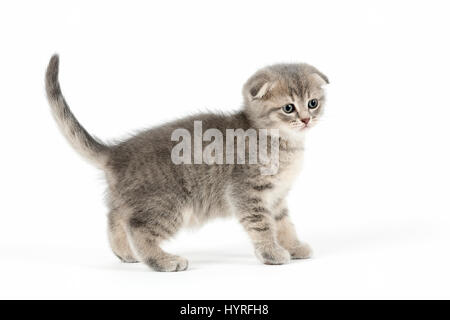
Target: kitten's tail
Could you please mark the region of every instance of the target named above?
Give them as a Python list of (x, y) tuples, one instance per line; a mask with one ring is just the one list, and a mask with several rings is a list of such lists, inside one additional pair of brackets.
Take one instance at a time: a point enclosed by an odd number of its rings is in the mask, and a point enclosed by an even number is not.
[(101, 168), (104, 168), (110, 153), (110, 148), (99, 140), (90, 135), (78, 121), (70, 110), (62, 94), (58, 80), (59, 60), (58, 55), (53, 55), (47, 68), (46, 75), (46, 91), (48, 100), (51, 107), (52, 113), (61, 131), (70, 143), (78, 152), (89, 160), (95, 165)]

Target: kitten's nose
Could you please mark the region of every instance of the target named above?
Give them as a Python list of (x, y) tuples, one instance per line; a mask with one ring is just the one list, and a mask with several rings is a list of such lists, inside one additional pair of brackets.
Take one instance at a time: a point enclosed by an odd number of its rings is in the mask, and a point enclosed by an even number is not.
[(309, 117), (307, 118), (301, 118), (301, 122), (303, 122), (306, 126), (308, 124), (311, 118)]

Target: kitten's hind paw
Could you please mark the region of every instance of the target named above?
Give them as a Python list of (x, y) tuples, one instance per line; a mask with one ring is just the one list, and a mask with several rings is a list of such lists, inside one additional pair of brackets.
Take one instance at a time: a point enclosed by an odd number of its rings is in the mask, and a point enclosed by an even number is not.
[(266, 245), (257, 247), (255, 251), (256, 255), (260, 261), (265, 264), (274, 265), (287, 264), (290, 260), (290, 255), (288, 251), (277, 244)]
[(291, 255), (292, 259), (307, 259), (311, 257), (312, 255), (312, 250), (310, 246), (306, 243), (300, 243), (299, 245), (292, 248), (289, 251)]
[(133, 257), (132, 256), (128, 256), (122, 257), (116, 254), (115, 254), (120, 261), (124, 263), (137, 263), (140, 262)]
[(146, 264), (156, 271), (163, 272), (170, 272), (183, 271), (187, 269), (188, 267), (188, 260), (184, 258), (178, 256), (170, 255), (170, 256), (158, 259), (150, 258), (146, 260)]

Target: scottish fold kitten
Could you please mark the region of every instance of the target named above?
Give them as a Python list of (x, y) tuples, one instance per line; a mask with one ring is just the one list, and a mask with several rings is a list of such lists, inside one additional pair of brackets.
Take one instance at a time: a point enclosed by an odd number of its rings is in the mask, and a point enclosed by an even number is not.
[[(180, 271), (188, 269), (188, 262), (185, 258), (165, 252), (160, 247), (161, 242), (174, 236), (182, 227), (200, 225), (213, 217), (235, 216), (249, 235), (259, 260), (266, 264), (286, 264), (292, 259), (309, 258), (312, 250), (306, 243), (299, 241), (289, 215), (285, 200), (291, 186), (301, 167), (305, 133), (318, 122), (324, 109), (325, 99), (323, 86), (328, 83), (327, 77), (312, 66), (305, 64), (277, 64), (259, 70), (247, 81), (243, 88), (244, 103), (241, 110), (232, 114), (200, 114), (148, 129), (118, 144), (106, 144), (90, 135), (72, 114), (61, 92), (58, 80), (59, 59), (56, 55), (51, 58), (46, 75), (46, 91), (53, 115), (62, 132), (75, 149), (105, 173), (108, 186), (107, 204), (109, 208), (108, 234), (112, 250), (123, 262), (143, 262), (156, 271)], [(173, 139), (173, 133), (179, 128), (195, 136), (195, 123), (201, 123), (202, 130), (214, 129), (225, 137), (228, 129), (276, 130), (277, 135), (271, 135), (268, 143), (277, 142), (279, 156), (270, 161), (277, 161), (277, 170), (272, 174), (262, 174), (261, 170), (267, 163), (250, 163), (247, 159), (242, 163), (204, 163), (188, 162), (177, 164), (173, 161), (174, 149), (180, 142)], [(213, 156), (217, 158), (222, 151), (227, 155), (236, 148), (230, 149), (214, 149)], [(205, 147), (210, 143), (206, 140), (201, 141), (200, 148)], [(250, 151), (249, 141), (245, 141), (245, 150)], [(188, 155), (187, 160), (194, 159), (195, 155)], [(261, 138), (257, 136), (256, 143), (261, 144)]]

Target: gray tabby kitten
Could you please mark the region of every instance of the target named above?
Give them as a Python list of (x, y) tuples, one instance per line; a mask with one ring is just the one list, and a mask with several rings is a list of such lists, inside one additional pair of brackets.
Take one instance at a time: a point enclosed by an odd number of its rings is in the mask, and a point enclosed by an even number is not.
[[(52, 112), (62, 132), (76, 150), (105, 172), (108, 188), (108, 198), (109, 215), (108, 234), (113, 252), (124, 262), (142, 262), (157, 271), (180, 271), (188, 269), (188, 260), (161, 250), (160, 243), (174, 236), (182, 227), (202, 224), (210, 218), (235, 215), (246, 230), (254, 245), (256, 255), (264, 264), (286, 264), (292, 259), (308, 258), (312, 254), (308, 244), (299, 241), (289, 216), (285, 198), (301, 167), (305, 131), (316, 124), (323, 111), (325, 98), (322, 86), (328, 83), (327, 77), (309, 64), (278, 64), (261, 69), (249, 79), (243, 88), (244, 105), (241, 111), (229, 115), (217, 114), (200, 114), (144, 131), (125, 141), (115, 144), (108, 145), (90, 135), (72, 114), (61, 92), (58, 80), (59, 59), (56, 55), (51, 58), (46, 75), (46, 91)], [(171, 159), (171, 152), (176, 142), (170, 140), (174, 129), (184, 128), (193, 134), (194, 120), (202, 120), (203, 129), (216, 128), (225, 135), (225, 129), (279, 129), (279, 171), (273, 175), (262, 175), (259, 170), (260, 164), (174, 164)]]

